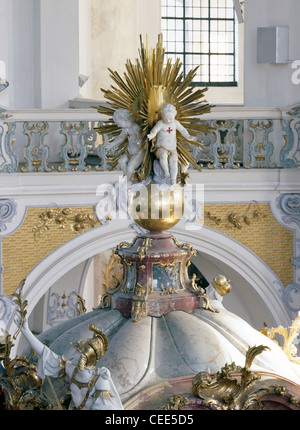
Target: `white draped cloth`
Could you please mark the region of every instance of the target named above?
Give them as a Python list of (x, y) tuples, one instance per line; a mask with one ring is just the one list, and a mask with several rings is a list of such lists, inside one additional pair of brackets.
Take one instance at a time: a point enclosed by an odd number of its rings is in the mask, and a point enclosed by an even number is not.
[[(76, 367), (68, 360), (65, 367), (66, 373), (71, 379), (70, 387), (72, 398), (72, 402), (70, 408), (75, 409), (83, 405), (80, 409), (85, 410), (124, 410), (121, 400), (113, 382), (110, 371), (106, 367), (96, 368), (98, 367), (90, 368), (86, 367), (83, 371), (78, 370), (72, 379), (73, 372)], [(43, 379), (47, 376), (58, 377), (62, 369), (61, 365), (62, 357), (54, 353), (46, 346), (44, 346), (42, 355), (39, 358), (37, 370), (37, 376)], [(85, 397), (88, 391), (88, 387), (81, 387), (80, 384), (84, 385), (91, 381), (92, 378), (95, 378), (96, 382), (88, 394), (87, 400), (84, 402)], [(78, 381), (78, 385), (72, 380)]]

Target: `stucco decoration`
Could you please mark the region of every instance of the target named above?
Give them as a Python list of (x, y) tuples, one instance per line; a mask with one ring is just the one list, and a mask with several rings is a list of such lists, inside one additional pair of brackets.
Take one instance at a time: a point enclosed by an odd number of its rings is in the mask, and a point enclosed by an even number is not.
[(0, 327), (1, 328), (5, 328), (7, 321), (8, 321), (12, 311), (12, 307), (13, 307), (11, 299), (5, 294), (4, 293), (0, 293), (0, 322), (2, 323), (3, 327)]
[(299, 282), (300, 278), (300, 267), (299, 263), (300, 255), (300, 193), (289, 193), (280, 195), (277, 199), (277, 207), (280, 211), (281, 224), (294, 231), (294, 244), (295, 242), (294, 250), (295, 254), (291, 261), (294, 266), (294, 281), (281, 290), (283, 300), (292, 317), (295, 317), (300, 307), (300, 286)]
[(17, 205), (15, 201), (7, 199), (1, 199), (0, 202), (0, 234), (3, 232), (7, 231), (7, 223), (10, 223), (16, 214), (17, 210)]

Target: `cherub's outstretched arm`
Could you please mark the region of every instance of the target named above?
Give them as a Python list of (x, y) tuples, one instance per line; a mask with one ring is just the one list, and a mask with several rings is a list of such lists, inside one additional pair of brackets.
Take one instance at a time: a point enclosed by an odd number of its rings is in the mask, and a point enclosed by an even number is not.
[(122, 130), (122, 131), (118, 137), (116, 138), (111, 142), (109, 142), (104, 145), (106, 149), (111, 149), (116, 146), (124, 142), (127, 136), (125, 130)]
[(197, 139), (197, 137), (191, 136), (188, 132), (185, 127), (184, 128), (180, 122), (176, 120), (176, 129), (187, 139), (191, 141), (196, 141)]
[(158, 121), (156, 125), (152, 128), (150, 132), (147, 136), (149, 140), (152, 140), (157, 134), (161, 129), (162, 127), (162, 122), (160, 121)]

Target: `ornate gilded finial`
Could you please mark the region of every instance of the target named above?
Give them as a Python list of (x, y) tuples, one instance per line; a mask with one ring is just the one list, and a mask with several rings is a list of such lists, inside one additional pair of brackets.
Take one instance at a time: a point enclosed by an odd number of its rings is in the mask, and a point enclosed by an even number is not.
[(226, 277), (222, 275), (218, 275), (218, 276), (214, 278), (212, 284), (216, 291), (222, 296), (224, 296), (230, 292), (232, 288), (230, 284), (230, 280), (229, 279), (228, 281)]

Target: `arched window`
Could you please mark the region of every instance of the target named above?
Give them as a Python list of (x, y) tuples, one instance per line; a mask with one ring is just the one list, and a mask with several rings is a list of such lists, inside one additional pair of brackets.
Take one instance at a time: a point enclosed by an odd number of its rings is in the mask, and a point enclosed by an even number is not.
[(237, 86), (237, 27), (235, 9), (233, 0), (161, 0), (161, 25), (166, 51), (167, 58), (180, 58), (183, 64), (184, 77), (193, 68), (199, 66), (194, 83), (206, 86)]

